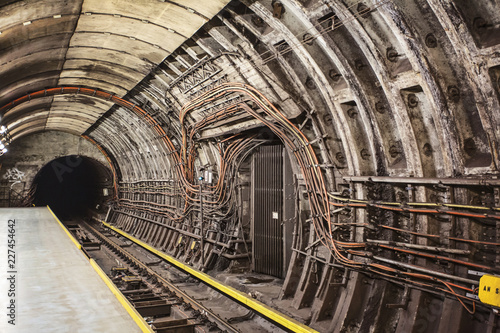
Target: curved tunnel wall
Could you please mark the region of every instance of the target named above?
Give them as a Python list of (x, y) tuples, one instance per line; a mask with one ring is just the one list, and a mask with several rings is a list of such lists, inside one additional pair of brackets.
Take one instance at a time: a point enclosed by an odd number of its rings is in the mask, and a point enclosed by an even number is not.
[[(114, 223), (174, 255), (201, 268), (210, 269), (223, 254), (217, 244), (243, 240), (251, 236), (237, 227), (238, 219), (251, 219), (246, 211), (235, 208), (247, 200), (249, 174), (245, 172), (244, 151), (253, 152), (265, 139), (263, 125), (266, 115), (264, 106), (238, 92), (220, 94), (184, 114), (183, 106), (224, 83), (245, 83), (261, 92), (278, 111), (305, 136), (308, 149), (317, 159), (314, 167), (320, 173), (332, 207), (326, 218), (336, 242), (365, 243), (363, 251), (347, 250), (349, 258), (372, 262), (373, 255), (392, 268), (404, 270), (413, 264), (447, 276), (453, 282), (470, 289), (468, 269), (478, 264), (482, 271), (498, 266), (498, 186), (499, 98), (498, 5), (487, 1), (396, 1), (234, 1), (163, 60), (148, 67), (148, 75), (133, 86), (125, 75), (119, 85), (113, 76), (95, 72), (94, 81), (82, 81), (74, 86), (96, 88), (95, 82), (105, 82), (101, 89), (118, 94), (134, 107), (75, 93), (57, 97), (44, 96), (38, 106), (35, 101), (19, 105), (6, 112), (2, 123), (7, 125), (15, 138), (38, 128), (27, 126), (46, 119), (50, 105), (76, 105), (90, 115), (75, 117), (83, 126), (67, 127), (72, 131), (81, 130), (105, 149), (116, 163), (119, 173), (119, 198), (110, 218)], [(291, 303), (296, 309), (311, 308), (310, 325), (326, 331), (457, 331), (466, 330), (483, 332), (499, 321), (487, 307), (479, 307), (470, 321), (471, 299), (462, 307), (455, 297), (434, 285), (427, 290), (412, 279), (388, 279), (369, 271), (339, 267), (339, 257), (319, 242), (311, 200), (314, 195), (298, 163), (293, 163), (297, 213), (289, 218), (295, 229), (294, 249), (280, 299)], [(209, 170), (218, 183), (226, 169), (232, 182), (221, 182), (232, 199), (213, 209), (212, 216), (206, 217), (204, 230), (210, 230), (207, 252), (213, 254), (208, 262), (200, 258), (198, 247), (188, 250), (193, 241), (199, 247), (200, 229), (198, 198), (200, 186), (196, 181), (200, 169)], [(427, 246), (440, 248), (440, 261), (417, 253)], [(245, 254), (241, 247), (227, 247), (226, 259)], [(302, 148), (293, 140), (289, 153)], [(190, 149), (190, 159), (183, 159), (184, 148)], [(197, 129), (186, 142), (182, 135)], [(407, 244), (399, 248), (383, 241)], [(127, 55), (122, 54), (117, 62), (123, 64)], [(75, 80), (60, 80), (59, 85)], [(234, 156), (229, 163), (224, 156)]]

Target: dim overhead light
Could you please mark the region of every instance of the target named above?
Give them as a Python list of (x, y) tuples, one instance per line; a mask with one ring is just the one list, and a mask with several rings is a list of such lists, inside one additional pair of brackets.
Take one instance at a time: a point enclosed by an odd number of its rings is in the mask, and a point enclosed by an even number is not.
[(53, 18), (56, 19), (60, 18), (63, 16), (60, 14), (56, 15), (54, 15)]
[(31, 21), (27, 21), (22, 24), (25, 26), (30, 25), (32, 22)]

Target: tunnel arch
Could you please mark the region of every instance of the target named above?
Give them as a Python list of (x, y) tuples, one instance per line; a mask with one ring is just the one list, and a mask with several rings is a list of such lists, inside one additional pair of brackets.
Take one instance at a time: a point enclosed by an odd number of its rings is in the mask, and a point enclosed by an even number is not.
[(112, 197), (113, 193), (112, 183), (113, 177), (112, 172), (104, 165), (100, 162), (92, 158), (78, 155), (68, 155), (54, 159), (42, 167), (35, 176), (31, 187), (33, 195), (33, 205), (38, 206), (50, 206), (55, 213), (62, 219), (69, 219), (87, 214), (89, 210), (95, 210), (99, 211), (107, 200)]
[[(232, 82), (251, 85), (260, 91), (308, 139), (291, 150), (315, 152), (318, 162), (305, 164), (305, 170), (325, 175), (324, 206), (332, 229), (327, 235), (342, 243), (342, 252), (362, 262), (388, 265), (398, 273), (376, 277), (372, 271), (352, 269), (350, 263), (342, 266), (321, 242), (326, 237), (314, 234), (315, 212), (309, 208), (317, 192), (309, 188), (298, 163), (291, 163), (295, 173), (288, 182), (288, 226), (294, 227), (293, 252), (279, 299), (289, 299), (295, 310), (310, 313), (307, 322), (319, 331), (394, 331), (399, 333), (422, 330), (460, 332), (470, 327), (476, 333), (498, 326), (498, 316), (487, 318), (492, 312), (465, 291), (478, 279), (469, 275), (467, 267), (497, 268), (500, 254), (489, 247), (500, 246), (499, 115), (500, 106), (499, 4), (491, 1), (439, 0), (266, 0), (152, 1), (147, 7), (122, 0), (103, 2), (86, 0), (82, 2), (30, 1), (9, 1), (0, 8), (5, 17), (0, 44), (6, 50), (0, 59), (6, 68), (0, 90), (0, 108), (1, 122), (8, 130), (13, 144), (2, 161), (5, 174), (19, 166), (28, 185), (40, 167), (56, 157), (83, 153), (78, 142), (77, 150), (47, 156), (46, 147), (39, 149), (44, 160), (34, 160), (36, 153), (16, 154), (15, 143), (29, 137), (35, 145), (32, 133), (53, 130), (64, 131), (93, 143), (105, 158), (93, 156), (112, 169), (116, 199), (110, 203), (106, 221), (124, 229), (133, 227), (139, 238), (197, 268), (212, 270), (203, 259), (204, 253), (250, 270), (247, 232), (228, 232), (227, 220), (247, 226), (257, 214), (251, 210), (254, 166), (247, 162), (227, 188), (242, 211), (229, 210), (225, 204), (206, 214), (210, 194), (197, 189), (195, 173), (207, 164), (219, 180), (221, 164), (230, 164), (218, 156), (221, 150), (227, 151), (234, 134), (261, 139), (262, 124), (238, 111), (230, 116), (226, 113), (241, 99), (258, 115), (263, 113), (258, 103), (249, 103), (242, 94), (220, 95), (188, 115), (184, 126), (188, 129), (218, 113), (214, 123), (194, 134), (190, 182), (181, 183), (187, 161), (177, 156), (182, 148), (180, 113), (183, 106), (222, 83)], [(454, 292), (442, 285), (423, 288), (398, 275), (403, 270), (418, 272), (413, 265), (460, 283)], [(194, 22), (189, 31), (181, 18), (176, 26), (170, 19), (175, 13)], [(191, 6), (166, 11), (163, 6), (184, 1)], [(205, 215), (199, 213), (197, 199), (205, 200)], [(477, 304), (478, 308), (473, 324), (468, 310)], [(424, 252), (440, 252), (440, 259)], [(64, 139), (48, 147), (58, 148)], [(24, 184), (7, 183), (17, 189)]]

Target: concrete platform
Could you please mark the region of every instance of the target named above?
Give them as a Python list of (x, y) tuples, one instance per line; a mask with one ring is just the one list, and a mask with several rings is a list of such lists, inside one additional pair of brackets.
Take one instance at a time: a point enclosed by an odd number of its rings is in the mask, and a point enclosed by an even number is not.
[[(139, 327), (92, 266), (86, 256), (79, 250), (47, 208), (0, 208), (0, 332), (65, 332), (115, 332), (119, 333), (142, 332)], [(15, 220), (14, 236), (9, 237), (9, 220)], [(9, 323), (12, 319), (12, 302), (15, 306), (15, 326)], [(15, 251), (15, 263), (10, 260), (8, 250)], [(15, 239), (15, 246), (9, 249), (9, 239)], [(15, 280), (12, 285), (8, 279)]]

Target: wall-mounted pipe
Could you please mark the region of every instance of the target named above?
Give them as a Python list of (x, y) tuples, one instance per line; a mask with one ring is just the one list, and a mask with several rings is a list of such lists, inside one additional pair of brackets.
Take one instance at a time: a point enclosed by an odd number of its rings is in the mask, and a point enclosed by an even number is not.
[(437, 178), (415, 177), (399, 177), (377, 176), (350, 176), (342, 178), (347, 182), (367, 182), (386, 183), (409, 184), (418, 184), (445, 185), (468, 186), (500, 186), (500, 179), (484, 178)]

